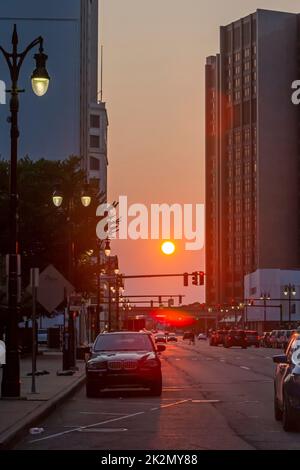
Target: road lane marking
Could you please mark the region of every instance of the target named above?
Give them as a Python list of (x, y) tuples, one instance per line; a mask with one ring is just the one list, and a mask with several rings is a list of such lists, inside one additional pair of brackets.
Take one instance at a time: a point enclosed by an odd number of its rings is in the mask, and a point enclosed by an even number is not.
[(240, 368), (246, 370), (250, 370), (250, 368), (245, 366), (240, 366)]
[(124, 413), (116, 413), (100, 412), (80, 412), (80, 414), (89, 415), (106, 415), (119, 416), (123, 416), (126, 414)]
[(159, 409), (162, 409), (170, 407), (179, 405), (184, 403), (189, 402), (189, 399), (184, 399), (186, 400), (182, 400), (169, 404), (160, 406)]
[(85, 429), (81, 428), (77, 430), (79, 431), (77, 432), (91, 433), (95, 432), (102, 433), (108, 433), (121, 432), (125, 432), (129, 430), (126, 428), (101, 428)]
[(96, 427), (101, 425), (110, 423), (133, 417), (140, 415), (145, 414), (144, 410), (143, 412), (133, 413), (135, 414), (129, 414), (121, 417), (108, 420), (85, 426), (83, 426), (66, 431), (65, 431), (47, 436), (46, 436), (42, 438), (30, 441), (28, 442), (30, 443), (34, 443), (39, 442), (57, 437), (59, 437), (82, 429), (86, 429)]
[(196, 400), (192, 399), (191, 402), (194, 403), (202, 403), (206, 404), (209, 403), (207, 404), (214, 403), (218, 403), (222, 402), (220, 400), (208, 399), (204, 399), (200, 400), (202, 399)]

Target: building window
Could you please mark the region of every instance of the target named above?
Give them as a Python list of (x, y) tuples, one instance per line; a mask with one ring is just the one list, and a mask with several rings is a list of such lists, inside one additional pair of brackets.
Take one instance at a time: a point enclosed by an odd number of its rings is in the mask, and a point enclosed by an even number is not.
[(249, 99), (250, 97), (250, 87), (246, 87), (244, 90), (244, 97), (245, 99)]
[(235, 66), (235, 75), (240, 75), (241, 71), (241, 69), (240, 65), (236, 65), (238, 66)]
[(244, 56), (245, 58), (249, 58), (250, 56), (250, 48), (246, 48), (244, 51)]
[(95, 171), (99, 171), (100, 169), (100, 163), (99, 159), (98, 159), (94, 157), (90, 157), (90, 170)]
[(250, 74), (248, 74), (244, 76), (244, 84), (247, 85), (250, 83)]
[(93, 148), (99, 148), (100, 146), (100, 137), (95, 135), (90, 135), (90, 147)]
[(237, 146), (241, 145), (241, 135), (240, 131), (235, 131), (235, 145)]
[(236, 91), (234, 94), (234, 100), (236, 101), (240, 101), (241, 99), (241, 95), (240, 91)]
[(235, 88), (239, 88), (241, 85), (241, 79), (240, 78), (236, 78), (234, 82), (235, 86)]
[(249, 143), (250, 139), (250, 129), (248, 126), (244, 131), (244, 135), (245, 143)]
[(91, 115), (90, 118), (90, 127), (93, 128), (98, 128), (96, 129), (100, 128), (100, 116), (98, 115)]

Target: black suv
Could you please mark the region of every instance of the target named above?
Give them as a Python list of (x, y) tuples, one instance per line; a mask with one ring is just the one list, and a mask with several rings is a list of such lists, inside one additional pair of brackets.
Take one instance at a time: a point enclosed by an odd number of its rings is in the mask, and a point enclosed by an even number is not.
[(165, 345), (158, 345), (155, 347), (150, 335), (146, 333), (128, 332), (115, 332), (98, 335), (92, 347), (92, 356), (86, 365), (86, 393), (87, 397), (94, 397), (99, 396), (100, 392), (107, 388), (131, 388), (135, 387), (144, 388), (149, 388), (153, 396), (160, 396), (162, 392), (162, 383), (161, 362), (157, 353), (165, 350)]
[(276, 365), (276, 368), (274, 382), (274, 404), (275, 420), (282, 420), (284, 430), (288, 432), (299, 429), (300, 419), (300, 333), (296, 332), (291, 338), (285, 354), (278, 355), (273, 357), (273, 360)]
[(244, 349), (248, 348), (247, 347), (247, 339), (246, 334), (244, 330), (230, 330), (227, 335), (224, 342), (224, 346), (225, 348), (229, 348), (235, 346), (241, 347)]

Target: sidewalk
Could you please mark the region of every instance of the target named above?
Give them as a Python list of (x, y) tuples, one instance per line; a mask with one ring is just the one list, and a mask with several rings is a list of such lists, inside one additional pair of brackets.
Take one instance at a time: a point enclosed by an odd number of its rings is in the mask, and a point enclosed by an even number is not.
[[(31, 372), (31, 357), (21, 359), (21, 399), (16, 400), (12, 399), (0, 399), (0, 450), (11, 447), (22, 435), (29, 432), (30, 428), (35, 426), (39, 421), (47, 415), (66, 398), (73, 393), (84, 383), (85, 377), (85, 361), (77, 361), (77, 367), (80, 369), (71, 376), (56, 376), (57, 371), (62, 369), (62, 356), (60, 352), (45, 352), (37, 357), (37, 371), (47, 370), (49, 375), (36, 376), (36, 388), (37, 394), (31, 395), (31, 377), (26, 374)], [(0, 380), (2, 380), (2, 369), (0, 369)]]

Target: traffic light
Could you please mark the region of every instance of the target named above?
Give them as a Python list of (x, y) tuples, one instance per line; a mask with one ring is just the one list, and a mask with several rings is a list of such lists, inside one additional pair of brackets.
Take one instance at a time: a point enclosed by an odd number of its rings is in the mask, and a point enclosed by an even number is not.
[(189, 284), (189, 275), (188, 273), (184, 273), (183, 277), (184, 279), (184, 285), (186, 288)]
[(205, 275), (203, 271), (200, 271), (199, 274), (199, 280), (200, 278), (199, 284), (200, 286), (204, 285), (204, 275)]
[(198, 272), (193, 272), (192, 275), (192, 284), (197, 286), (198, 284)]

